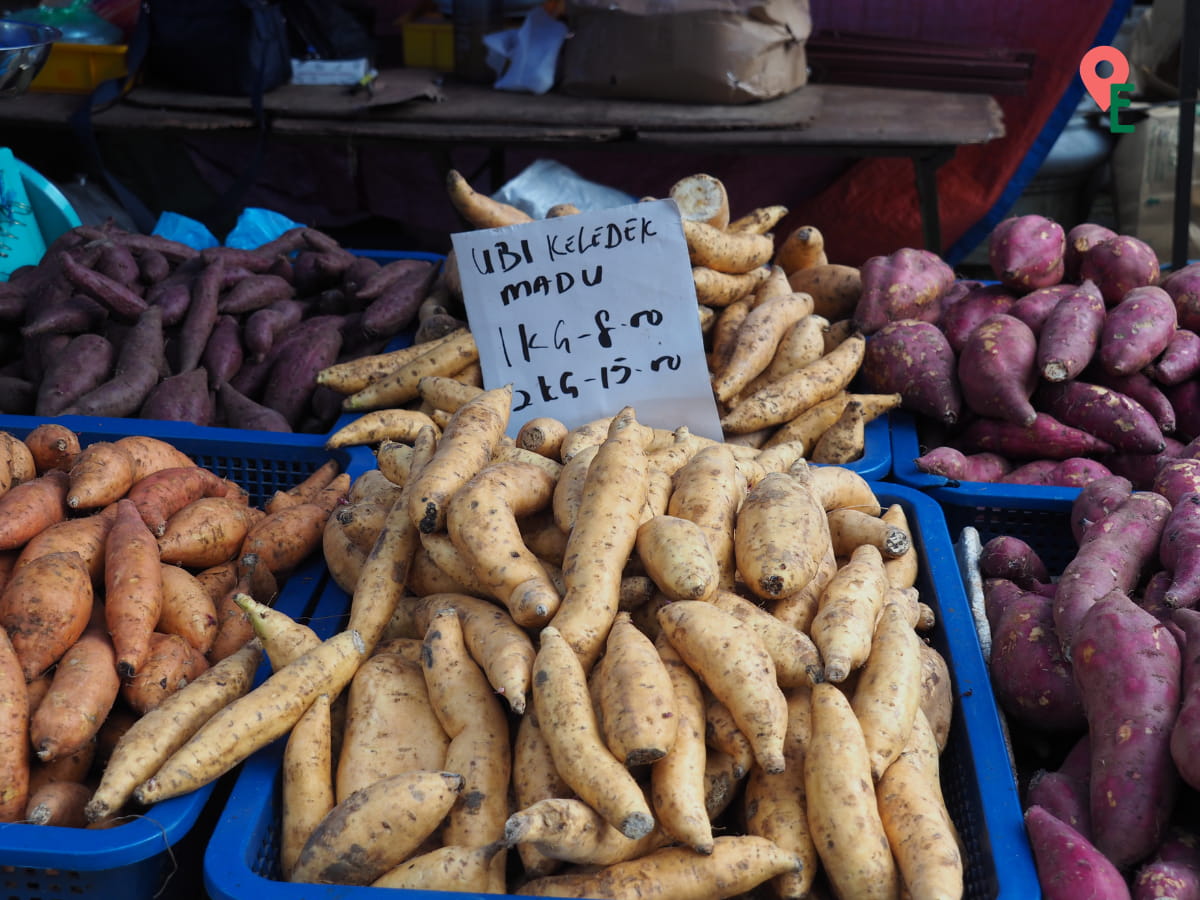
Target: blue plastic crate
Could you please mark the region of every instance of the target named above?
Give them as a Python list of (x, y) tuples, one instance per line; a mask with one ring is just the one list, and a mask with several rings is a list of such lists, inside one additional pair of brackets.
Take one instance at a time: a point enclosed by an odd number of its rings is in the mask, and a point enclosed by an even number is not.
[[(105, 829), (80, 829), (0, 823), (0, 895), (7, 900), (77, 900), (81, 897), (147, 899), (181, 894), (169, 887), (170, 879), (191, 878), (191, 874), (179, 872), (171, 850), (196, 824), (216, 788), (214, 782), (190, 794), (158, 803), (119, 825)], [(374, 458), (365, 448), (325, 451), (319, 436), (263, 433), (229, 429), (201, 428), (180, 423), (145, 420), (62, 416), (53, 420), (77, 432), (83, 445), (137, 434), (167, 440), (201, 465), (247, 489), (252, 504), (260, 505), (277, 490), (292, 487), (332, 457), (353, 477), (374, 466)], [(290, 576), (274, 605), (294, 616), (302, 614), (312, 601), (326, 567), (319, 553)], [(25, 416), (0, 416), (0, 428), (20, 438), (47, 419)]]
[[(899, 503), (906, 512), (920, 558), (919, 590), (923, 599), (935, 610), (939, 621), (929, 638), (948, 663), (956, 700), (953, 724), (942, 762), (943, 787), (948, 807), (960, 832), (966, 852), (965, 896), (969, 900), (1038, 900), (1040, 889), (1022, 818), (1017, 789), (1005, 748), (999, 713), (993, 697), (946, 521), (937, 503), (912, 488), (873, 481), (877, 495), (883, 504)], [(243, 763), (205, 852), (204, 885), (212, 900), (368, 900), (387, 894), (417, 900), (457, 900), (463, 893), (392, 890), (349, 886), (294, 884), (279, 880), (278, 856), (281, 762), (285, 739), (281, 739)], [(326, 631), (342, 627), (348, 601), (345, 593), (330, 582), (322, 586), (311, 612), (314, 627)]]
[(1073, 500), (1079, 494), (1079, 488), (1052, 486), (1039, 486), (973, 481), (959, 481), (920, 472), (913, 461), (930, 448), (921, 446), (917, 418), (907, 411), (894, 411), (889, 414), (892, 464), (891, 479), (901, 484), (921, 490), (940, 502), (956, 504), (1031, 504), (1035, 506)]

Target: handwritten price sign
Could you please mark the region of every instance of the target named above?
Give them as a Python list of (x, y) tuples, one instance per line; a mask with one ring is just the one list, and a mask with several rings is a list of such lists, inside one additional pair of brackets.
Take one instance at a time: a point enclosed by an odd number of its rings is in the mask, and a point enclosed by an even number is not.
[(641, 423), (666, 428), (685, 425), (695, 434), (720, 440), (722, 434), (706, 364), (689, 258), (677, 206), (670, 200), (659, 200), (494, 229), (483, 229), (452, 235), (470, 328), (478, 346), (485, 387), (514, 384), (512, 434), (529, 418), (551, 415), (571, 427), (614, 414), (624, 406), (633, 406)]

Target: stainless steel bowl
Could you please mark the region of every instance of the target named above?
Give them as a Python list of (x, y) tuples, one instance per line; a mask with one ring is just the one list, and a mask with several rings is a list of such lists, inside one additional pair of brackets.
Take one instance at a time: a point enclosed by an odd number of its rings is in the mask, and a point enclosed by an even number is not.
[(9, 19), (0, 19), (0, 97), (15, 96), (25, 92), (46, 61), (53, 43), (63, 36), (59, 29), (49, 25)]

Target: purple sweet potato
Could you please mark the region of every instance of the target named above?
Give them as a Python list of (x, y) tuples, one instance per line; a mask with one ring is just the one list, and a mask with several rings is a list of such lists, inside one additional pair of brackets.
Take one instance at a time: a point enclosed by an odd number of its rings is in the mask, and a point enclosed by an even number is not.
[(1165, 460), (1160, 463), (1155, 473), (1151, 489), (1165, 497), (1172, 506), (1178, 503), (1181, 497), (1188, 493), (1200, 491), (1200, 459), (1189, 457), (1179, 457), (1174, 459)]
[(1007, 218), (996, 225), (989, 236), (988, 245), (989, 260), (993, 271), (999, 281), (1011, 289), (1023, 294), (1062, 282), (1064, 271), (1065, 233), (1060, 224), (1046, 217), (1032, 214)]
[(1111, 900), (1131, 900), (1123, 873), (1090, 841), (1069, 825), (1038, 805), (1030, 805), (1024, 812), (1024, 819), (1044, 900), (1080, 900), (1084, 898)]
[(1132, 482), (1136, 490), (1154, 490), (1154, 481), (1161, 466), (1177, 458), (1182, 444), (1174, 438), (1167, 436), (1164, 440), (1164, 450), (1155, 454), (1133, 453), (1113, 453), (1101, 455), (1098, 459), (1114, 473), (1124, 476)]
[(1194, 378), (1179, 384), (1164, 386), (1163, 392), (1171, 404), (1176, 414), (1176, 436), (1182, 441), (1186, 443), (1200, 437), (1200, 378)]
[(1194, 262), (1172, 272), (1162, 280), (1161, 285), (1171, 297), (1176, 307), (1177, 317), (1180, 327), (1200, 332), (1200, 262)]
[(405, 274), (390, 283), (383, 292), (371, 300), (363, 311), (362, 328), (368, 336), (393, 336), (410, 325), (416, 317), (418, 308), (423, 300), (428, 296), (429, 289), (437, 270), (431, 262), (423, 260), (408, 260), (418, 265), (410, 267)]
[(956, 448), (947, 445), (933, 448), (913, 460), (914, 467), (923, 474), (936, 475), (954, 481), (997, 482), (1011, 469), (1011, 465), (1005, 457), (992, 453), (965, 454)]
[(290, 432), (294, 429), (282, 414), (247, 397), (227, 382), (219, 382), (217, 388), (217, 407), (220, 422), (226, 426), (240, 429), (282, 432)]
[(191, 282), (182, 280), (168, 280), (160, 283), (159, 288), (151, 293), (152, 299), (151, 304), (162, 310), (164, 327), (174, 326), (183, 320), (187, 313), (192, 297)]
[(98, 330), (108, 315), (108, 309), (85, 294), (77, 293), (52, 306), (39, 305), (19, 331), (25, 339), (47, 333), (75, 334)]
[(209, 375), (203, 367), (196, 367), (163, 379), (152, 389), (138, 411), (138, 417), (145, 419), (184, 422), (200, 426), (212, 425), (214, 417), (214, 400), (209, 388)]
[(985, 285), (983, 281), (964, 279), (956, 279), (950, 286), (946, 288), (939, 299), (940, 312), (939, 317), (944, 315), (949, 308), (975, 290)]
[(357, 296), (358, 292), (364, 288), (370, 280), (384, 266), (377, 260), (368, 256), (357, 256), (343, 273), (341, 286), (346, 295), (357, 300), (364, 299)]
[(1133, 491), (1105, 517), (1088, 527), (1074, 556), (1067, 564), (1057, 582), (1054, 609), (1055, 625), (1065, 656), (1073, 662), (1077, 661), (1076, 635), (1086, 614), (1099, 600), (1112, 592), (1130, 593), (1146, 573), (1147, 567), (1157, 560), (1158, 548), (1171, 506), (1163, 496), (1151, 491)]
[(0, 375), (0, 413), (10, 415), (33, 415), (37, 392), (37, 386), (33, 383), (18, 376), (8, 375)]
[(1152, 365), (1153, 378), (1161, 384), (1172, 386), (1196, 377), (1200, 372), (1200, 334), (1186, 328), (1178, 328), (1159, 357)]
[(316, 383), (317, 372), (335, 363), (342, 341), (340, 317), (322, 317), (307, 320), (296, 329), (297, 340), (289, 343), (288, 352), (280, 354), (271, 370), (264, 387), (261, 403), (280, 412), (295, 429), (304, 418)]
[(867, 335), (873, 334), (889, 322), (905, 319), (935, 322), (941, 313), (940, 297), (954, 282), (954, 271), (936, 254), (912, 248), (901, 248), (888, 255), (869, 258), (860, 268), (861, 292), (852, 317), (857, 328)]
[(1042, 377), (1051, 382), (1058, 382), (1077, 377), (1088, 365), (1097, 351), (1107, 312), (1103, 299), (1098, 293), (1080, 288), (1061, 298), (1047, 316), (1038, 335), (1037, 356), (1037, 370)]
[(240, 369), (244, 358), (241, 335), (241, 327), (237, 319), (230, 315), (219, 315), (210, 334), (201, 357), (200, 366), (207, 374), (212, 385), (229, 379)]
[(1162, 287), (1147, 285), (1129, 290), (1121, 301), (1110, 308), (1101, 333), (1096, 359), (1104, 369), (1115, 375), (1125, 375), (1141, 370), (1152, 363), (1167, 347), (1177, 328), (1175, 306)]
[(1053, 459), (1037, 459), (1020, 464), (1012, 468), (1003, 476), (999, 479), (1001, 483), (1037, 486), (1046, 486), (1050, 485), (1060, 461)]
[(1144, 372), (1139, 371), (1124, 375), (1114, 375), (1098, 364), (1093, 364), (1080, 376), (1086, 381), (1121, 392), (1139, 403), (1152, 415), (1164, 434), (1173, 434), (1176, 429), (1177, 419), (1174, 406), (1161, 387), (1157, 384)]
[(1048, 413), (1063, 423), (1083, 430), (1107, 442), (1118, 452), (1152, 454), (1161, 452), (1165, 445), (1165, 438), (1153, 416), (1140, 404), (1126, 395), (1103, 386), (1074, 379), (1055, 383), (1043, 382), (1034, 394), (1034, 402), (1038, 409)]
[(989, 662), (990, 680), (999, 705), (1013, 722), (1044, 732), (1077, 732), (1086, 726), (1081, 696), (1072, 676), (1071, 667), (1064, 658), (1054, 629), (1053, 600), (1034, 591), (1024, 591), (1007, 601), (992, 627), (992, 648)]
[(161, 318), (161, 310), (157, 307), (150, 307), (139, 316), (137, 323), (120, 344), (112, 377), (77, 399), (61, 412), (84, 415), (122, 417), (133, 417), (157, 382), (164, 367), (164, 339)]
[(1200, 600), (1200, 491), (1191, 491), (1180, 496), (1173, 504), (1164, 527), (1159, 546), (1159, 561), (1171, 574), (1171, 582), (1163, 598), (1167, 606), (1182, 607), (1194, 607)]
[(1077, 487), (1081, 488), (1092, 482), (1102, 478), (1109, 477), (1113, 474), (1103, 462), (1086, 457), (1075, 457), (1058, 462), (1050, 477), (1049, 485), (1065, 487)]
[(1183, 699), (1170, 736), (1170, 752), (1175, 766), (1182, 780), (1194, 789), (1200, 784), (1200, 753), (1196, 752), (1200, 744), (1200, 611), (1193, 608), (1178, 608), (1172, 614), (1171, 619), (1180, 629), (1184, 637), (1182, 672), (1181, 676)]
[(147, 248), (135, 254), (138, 268), (138, 279), (144, 284), (148, 286), (158, 283), (170, 275), (172, 263), (159, 249)]
[(871, 392), (900, 393), (903, 408), (916, 414), (926, 416), (946, 425), (957, 423), (962, 410), (962, 398), (957, 379), (955, 354), (943, 332), (935, 324), (908, 319), (887, 323), (870, 336), (867, 341), (860, 376)]
[(1118, 588), (1096, 600), (1079, 622), (1073, 641), (1072, 665), (1087, 717), (1091, 753), (1090, 786), (1093, 842), (1097, 848), (1118, 867), (1130, 866), (1147, 858), (1159, 845), (1175, 807), (1181, 777), (1172, 758), (1172, 732), (1180, 710), (1182, 685), (1182, 653), (1172, 632)]
[(410, 279), (415, 271), (422, 271), (422, 265), (430, 266), (430, 262), (409, 258), (392, 260), (377, 268), (363, 284), (354, 290), (353, 296), (360, 301), (372, 300), (381, 296), (389, 287), (398, 282)]
[(984, 613), (990, 627), (994, 628), (1008, 605), (1018, 599), (1026, 589), (1006, 578), (993, 577), (983, 579), (982, 589)]
[(1195, 834), (1178, 827), (1171, 827), (1159, 848), (1151, 859), (1139, 866), (1132, 879), (1131, 890), (1133, 900), (1200, 900), (1200, 841)]
[(1005, 420), (987, 417), (979, 417), (969, 422), (957, 439), (958, 445), (966, 452), (993, 451), (1014, 460), (1065, 459), (1072, 457), (1098, 455), (1113, 451), (1110, 444), (1088, 433), (1060, 422), (1049, 414), (1039, 412), (1031, 425), (1021, 426)]
[(219, 315), (218, 308), (219, 290), (225, 267), (224, 256), (215, 256), (197, 276), (192, 285), (190, 301), (187, 312), (179, 328), (178, 341), (178, 357), (177, 372), (183, 372), (197, 367)]
[(1055, 817), (1069, 825), (1090, 841), (1091, 837), (1090, 794), (1089, 788), (1090, 764), (1090, 744), (1086, 731), (1077, 739), (1056, 769), (1039, 769), (1031, 776), (1026, 789), (1025, 801), (1027, 806), (1037, 805), (1043, 808)]
[(1102, 241), (1117, 237), (1117, 233), (1107, 227), (1094, 223), (1082, 223), (1074, 226), (1067, 232), (1064, 259), (1065, 270), (1064, 279), (1075, 282), (1078, 278), (1083, 257), (1091, 247)]
[(131, 249), (127, 246), (119, 243), (109, 242), (104, 245), (95, 266), (96, 270), (115, 281), (128, 286), (132, 285), (139, 280), (140, 272), (137, 261)]
[(1120, 234), (1115, 237), (1095, 243), (1084, 253), (1080, 263), (1079, 278), (1092, 280), (1099, 288), (1108, 306), (1113, 306), (1122, 301), (1130, 291), (1140, 287), (1157, 285), (1160, 277), (1160, 264), (1156, 253), (1149, 244), (1133, 236)]
[(289, 299), (295, 296), (295, 287), (289, 282), (278, 275), (264, 273), (249, 275), (240, 279), (221, 296), (218, 303), (218, 311), (224, 314), (243, 315), (264, 308), (275, 301)]
[(274, 302), (265, 308), (252, 312), (246, 319), (243, 331), (243, 341), (251, 359), (258, 361), (264, 359), (271, 349), (277, 337), (298, 324), (305, 315), (305, 304), (292, 298)]
[(107, 308), (113, 315), (128, 321), (136, 320), (147, 307), (146, 301), (126, 284), (115, 280), (78, 260), (69, 251), (59, 255), (59, 260), (65, 275), (77, 288)]
[(48, 368), (39, 384), (34, 409), (35, 415), (47, 417), (57, 416), (77, 399), (100, 385), (110, 377), (116, 357), (115, 349), (112, 343), (102, 335), (91, 333), (83, 333), (72, 338), (58, 359)]
[(1185, 646), (1185, 636), (1178, 624), (1172, 618), (1177, 607), (1169, 605), (1166, 600), (1166, 593), (1170, 586), (1171, 574), (1165, 569), (1161, 569), (1153, 573), (1141, 588), (1141, 593), (1133, 597), (1139, 605), (1169, 627), (1179, 643), (1182, 650)]
[(1017, 300), (1012, 291), (1003, 285), (982, 285), (969, 292), (956, 302), (946, 307), (937, 323), (945, 334), (955, 352), (959, 352), (976, 326), (993, 314), (1007, 312)]
[(1027, 590), (1032, 588), (1032, 582), (1049, 582), (1049, 572), (1039, 553), (1026, 541), (1013, 535), (997, 535), (983, 544), (978, 562), (979, 574), (985, 578), (1004, 578)]
[(1020, 426), (1030, 426), (1038, 415), (1030, 399), (1038, 381), (1036, 367), (1037, 338), (1025, 323), (1007, 314), (997, 314), (987, 318), (973, 330), (958, 355), (957, 373), (964, 404), (978, 415), (1005, 420)]
[(1089, 281), (1081, 285), (1064, 283), (1034, 290), (1020, 297), (1008, 310), (1009, 314), (1026, 323), (1036, 335), (1040, 334), (1046, 320), (1052, 311), (1062, 299), (1079, 291), (1090, 293), (1099, 298), (1099, 292)]

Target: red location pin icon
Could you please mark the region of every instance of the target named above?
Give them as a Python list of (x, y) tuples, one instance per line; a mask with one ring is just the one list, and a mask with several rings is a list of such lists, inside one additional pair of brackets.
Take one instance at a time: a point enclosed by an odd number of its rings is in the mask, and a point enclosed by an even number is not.
[[(1079, 71), (1084, 85), (1101, 110), (1107, 111), (1111, 104), (1111, 85), (1124, 83), (1129, 74), (1130, 68), (1128, 61), (1122, 52), (1114, 47), (1105, 45), (1092, 48), (1082, 58)], [(1101, 76), (1096, 73), (1100, 63), (1106, 61), (1112, 65), (1112, 73), (1107, 76)]]

